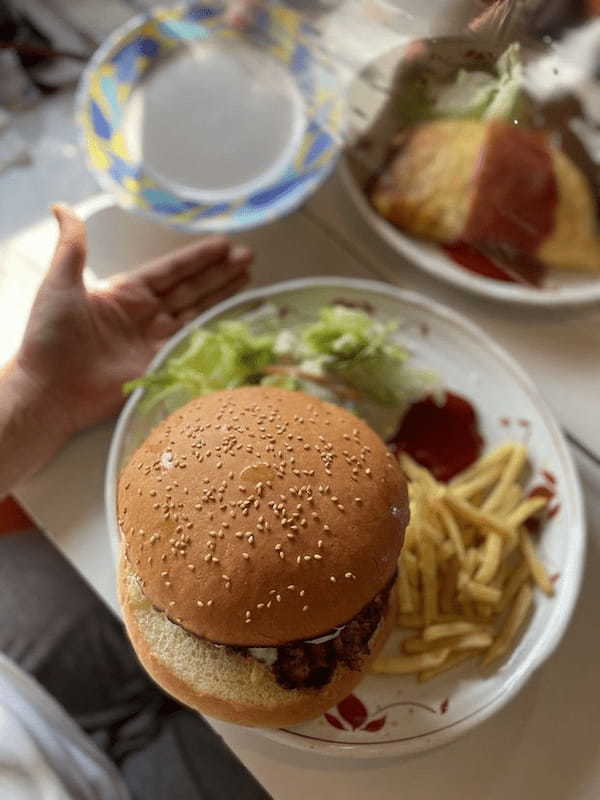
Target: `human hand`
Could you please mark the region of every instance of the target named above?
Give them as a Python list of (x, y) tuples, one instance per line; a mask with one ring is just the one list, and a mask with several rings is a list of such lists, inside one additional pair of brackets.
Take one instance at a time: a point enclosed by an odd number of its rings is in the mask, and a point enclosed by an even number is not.
[(54, 211), (59, 227), (59, 239), (50, 268), (36, 296), (21, 347), (13, 365), (25, 378), (26, 383), (44, 397), (45, 414), (60, 429), (63, 439), (116, 413), (123, 402), (122, 384), (142, 374), (161, 344), (200, 312), (239, 290), (247, 280), (252, 254), (247, 247), (233, 246), (225, 237), (207, 237), (116, 278), (104, 289), (86, 289), (82, 276), (86, 258), (85, 224), (68, 208), (56, 205)]
[(233, 0), (228, 6), (225, 17), (228, 24), (235, 28), (240, 29), (246, 28), (250, 25), (255, 10), (260, 4), (262, 0)]

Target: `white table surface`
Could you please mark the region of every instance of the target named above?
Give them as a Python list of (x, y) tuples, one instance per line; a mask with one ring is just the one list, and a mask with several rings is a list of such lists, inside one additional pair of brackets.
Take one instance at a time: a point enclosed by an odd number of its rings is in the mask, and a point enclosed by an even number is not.
[[(600, 569), (600, 469), (579, 453), (578, 458), (588, 509), (590, 538), (584, 586), (574, 619), (560, 648), (509, 707), (453, 745), (411, 760), (339, 761), (284, 748), (242, 728), (214, 723), (232, 748), (275, 798), (381, 798), (486, 800), (543, 798), (547, 800), (582, 800), (600, 797), (600, 715), (596, 714), (600, 668), (600, 614), (595, 577)], [(560, 422), (595, 453), (600, 455), (600, 367), (600, 309), (539, 311), (511, 307), (467, 295), (433, 280), (397, 256), (368, 230), (335, 176), (300, 212), (243, 237), (257, 250), (253, 286), (293, 277), (330, 274), (375, 277), (427, 294), (467, 315), (508, 348), (537, 382)], [(69, 93), (49, 99), (17, 121), (32, 147), (32, 163), (0, 176), (0, 363), (13, 352), (20, 338), (33, 294), (52, 250), (56, 232), (46, 210), (55, 199), (75, 203), (87, 218), (90, 248), (89, 279), (106, 278), (189, 237), (124, 214), (105, 196), (97, 195), (76, 148)], [(102, 472), (113, 425), (107, 424), (78, 437), (40, 474), (17, 490), (19, 500), (97, 591), (116, 610), (113, 567), (104, 520)], [(356, 67), (398, 40), (392, 30), (368, 21), (361, 3), (350, 0), (320, 22), (328, 49), (344, 41), (343, 62)], [(415, 22), (414, 30), (427, 30)]]

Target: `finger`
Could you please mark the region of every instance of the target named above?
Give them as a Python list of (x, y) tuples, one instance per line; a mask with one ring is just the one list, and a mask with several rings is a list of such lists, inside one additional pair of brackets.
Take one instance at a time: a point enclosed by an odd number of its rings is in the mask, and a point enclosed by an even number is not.
[(226, 13), (225, 18), (226, 23), (235, 28), (240, 29), (246, 28), (250, 25), (255, 8), (260, 4), (261, 0), (236, 0), (231, 6)]
[(252, 253), (247, 247), (237, 246), (231, 249), (227, 259), (221, 263), (212, 266), (180, 283), (170, 292), (162, 296), (163, 308), (173, 313), (179, 312), (189, 307), (197, 305), (203, 297), (217, 291), (247, 269), (252, 259)]
[(246, 285), (250, 277), (248, 271), (244, 270), (245, 271), (235, 277), (224, 286), (204, 297), (194, 306), (183, 310), (175, 317), (180, 327), (186, 324), (198, 316), (202, 312), (233, 295)]
[(204, 297), (194, 306), (186, 309), (176, 314), (170, 314), (164, 311), (157, 315), (150, 326), (147, 332), (148, 339), (155, 342), (157, 350), (163, 345), (165, 340), (172, 336), (186, 324), (196, 318), (199, 314), (237, 292), (247, 283), (249, 276), (247, 269), (219, 289)]
[(198, 272), (224, 260), (229, 252), (230, 244), (226, 238), (221, 236), (214, 236), (205, 238), (173, 251), (138, 268), (134, 274), (157, 294), (163, 294), (185, 279)]
[(67, 285), (71, 285), (81, 282), (87, 254), (85, 224), (67, 205), (55, 204), (52, 208), (59, 230), (59, 236), (48, 275), (52, 281)]

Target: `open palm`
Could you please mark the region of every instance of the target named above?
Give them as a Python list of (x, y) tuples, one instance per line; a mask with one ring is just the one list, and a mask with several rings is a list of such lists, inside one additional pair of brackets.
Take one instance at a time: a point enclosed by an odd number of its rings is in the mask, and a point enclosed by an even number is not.
[(83, 273), (86, 257), (85, 230), (83, 222), (65, 207), (56, 206), (54, 211), (59, 227), (59, 241), (49, 270), (35, 298), (22, 346), (17, 357), (19, 365), (44, 392), (50, 406), (60, 411), (67, 436), (115, 413), (123, 402), (122, 386), (124, 382), (142, 374), (159, 346), (187, 322), (203, 310), (238, 290), (245, 283), (252, 254), (246, 247), (233, 246), (223, 237), (205, 238), (113, 280), (106, 288), (90, 290), (83, 283)]

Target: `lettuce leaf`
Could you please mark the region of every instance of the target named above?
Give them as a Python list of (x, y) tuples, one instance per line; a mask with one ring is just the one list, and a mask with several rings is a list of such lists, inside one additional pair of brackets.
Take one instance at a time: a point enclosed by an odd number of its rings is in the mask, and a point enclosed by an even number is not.
[(379, 420), (385, 420), (385, 432), (390, 433), (410, 403), (437, 387), (437, 378), (431, 373), (415, 369), (407, 364), (410, 354), (396, 339), (397, 323), (377, 320), (360, 310), (334, 305), (321, 308), (315, 320), (291, 320), (280, 315), (280, 309), (274, 306), (195, 331), (181, 348), (159, 369), (123, 387), (127, 393), (139, 387), (144, 388), (143, 409), (148, 410), (161, 403), (169, 412), (194, 397), (214, 391), (251, 384), (258, 384), (308, 392), (322, 399), (342, 405), (370, 421), (382, 432)]
[(491, 72), (459, 69), (451, 82), (436, 75), (419, 75), (409, 82), (404, 93), (401, 112), (406, 125), (437, 119), (473, 119), (477, 120), (512, 119), (519, 117), (522, 103), (522, 66), (520, 46), (516, 41), (510, 45), (497, 60)]

